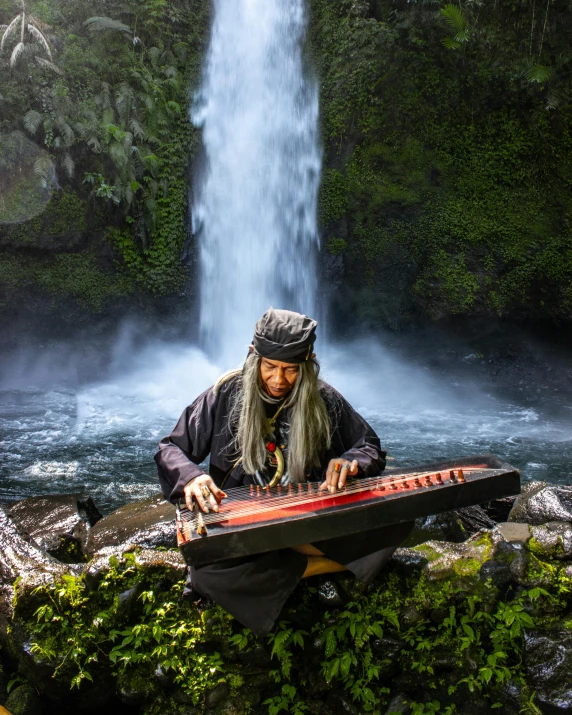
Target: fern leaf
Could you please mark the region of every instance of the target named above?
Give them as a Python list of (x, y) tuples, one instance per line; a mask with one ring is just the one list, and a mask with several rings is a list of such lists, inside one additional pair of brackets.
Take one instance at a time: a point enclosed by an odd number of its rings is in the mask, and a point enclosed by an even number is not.
[(43, 118), (42, 114), (35, 110), (29, 110), (25, 115), (23, 121), (25, 129), (33, 135), (35, 134), (42, 123)]
[(467, 28), (467, 21), (459, 7), (452, 4), (446, 4), (441, 10), (441, 14), (445, 19), (451, 29), (456, 35), (463, 34)]
[(63, 74), (62, 70), (58, 66), (52, 62), (40, 57), (36, 56), (35, 58), (36, 62), (42, 66), (47, 68), (61, 75)]
[(139, 139), (143, 139), (145, 136), (145, 131), (143, 127), (139, 121), (135, 119), (131, 119), (129, 123), (129, 128), (135, 138)]
[(442, 40), (442, 44), (448, 49), (455, 50), (460, 48), (461, 47), (461, 43), (455, 39), (450, 37), (446, 37)]
[(85, 21), (85, 25), (89, 32), (98, 32), (110, 30), (117, 31), (127, 34), (132, 34), (132, 30), (128, 26), (121, 22), (105, 16), (95, 16), (97, 17), (92, 17)]
[(28, 32), (33, 36), (36, 41), (42, 45), (46, 52), (51, 62), (52, 56), (50, 47), (48, 42), (46, 38), (38, 28), (30, 22), (27, 26)]
[(72, 128), (67, 122), (64, 117), (60, 115), (56, 119), (55, 124), (57, 127), (65, 142), (66, 146), (71, 146), (75, 138), (75, 135)]
[(43, 154), (34, 162), (34, 171), (36, 175), (40, 176), (43, 188), (57, 188), (57, 184), (54, 161), (49, 155)]
[(559, 106), (560, 102), (560, 96), (555, 90), (551, 90), (547, 92), (546, 99), (546, 108), (547, 110), (551, 109), (555, 109)]
[(25, 50), (25, 44), (22, 42), (18, 42), (14, 48), (10, 58), (10, 67), (14, 67), (17, 62), (19, 58)]
[(100, 153), (101, 149), (101, 145), (97, 137), (93, 136), (87, 140), (87, 145), (91, 148), (94, 153)]
[(16, 30), (17, 24), (22, 21), (22, 14), (17, 15), (12, 21), (6, 28), (4, 31), (2, 38), (0, 42), (0, 51), (3, 51), (6, 43), (10, 37)]
[(531, 82), (535, 82), (541, 84), (543, 84), (551, 80), (554, 74), (554, 68), (542, 65), (536, 65), (529, 68), (525, 74), (526, 79)]
[(66, 152), (63, 158), (62, 164), (66, 173), (71, 180), (73, 176), (75, 168), (75, 164), (69, 153)]

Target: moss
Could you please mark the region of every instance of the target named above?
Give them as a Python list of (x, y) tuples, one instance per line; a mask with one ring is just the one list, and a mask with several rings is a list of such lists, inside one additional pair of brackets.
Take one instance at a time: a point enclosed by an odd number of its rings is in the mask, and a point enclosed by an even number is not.
[[(560, 177), (572, 160), (570, 87), (563, 85), (560, 105), (548, 111), (543, 96), (527, 81), (515, 82), (514, 68), (522, 61), (517, 27), (522, 20), (521, 11), (492, 9), (489, 18), (479, 18), (479, 35), (460, 53), (446, 49), (441, 41), (446, 28), (441, 17), (430, 8), (407, 6), (398, 9), (384, 0), (372, 4), (343, 1), (311, 0), (310, 31), (313, 52), (320, 76), (322, 128), (326, 146), (321, 218), (324, 234), (336, 236), (342, 218), (346, 229), (346, 286), (348, 313), (384, 322), (396, 310), (436, 319), (455, 314), (481, 314), (557, 320), (572, 318), (572, 190)], [(391, 308), (391, 293), (373, 289), (380, 275), (405, 275), (399, 307)], [(549, 43), (541, 42), (547, 66), (564, 36), (555, 27)], [(503, 41), (499, 46), (498, 27), (502, 27)], [(498, 52), (491, 64), (491, 46)]]
[(74, 241), (86, 231), (88, 206), (87, 202), (69, 188), (54, 194), (42, 213), (31, 220), (16, 224), (0, 227), (0, 244), (11, 245), (19, 248), (32, 246), (49, 250), (69, 240)]
[(347, 243), (344, 239), (340, 238), (330, 238), (327, 243), (326, 247), (329, 253), (333, 255), (338, 255), (344, 252), (347, 247)]
[(43, 711), (43, 706), (41, 700), (32, 686), (27, 684), (17, 686), (11, 691), (5, 703), (6, 709), (12, 715), (42, 715)]
[(454, 562), (454, 570), (457, 575), (463, 577), (472, 577), (477, 576), (482, 566), (482, 561), (475, 558), (462, 558), (464, 559), (459, 559)]

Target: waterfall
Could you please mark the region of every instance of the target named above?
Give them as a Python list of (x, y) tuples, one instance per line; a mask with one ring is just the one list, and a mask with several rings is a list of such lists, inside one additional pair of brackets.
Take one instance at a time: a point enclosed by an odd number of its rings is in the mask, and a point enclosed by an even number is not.
[(204, 157), (196, 168), (192, 204), (193, 232), (199, 239), (200, 286), (200, 333), (203, 348), (222, 365), (235, 365), (244, 356), (257, 318), (271, 305), (315, 315), (315, 255), (317, 247), (316, 208), (321, 162), (318, 135), (318, 88), (315, 79), (304, 74), (303, 47), (306, 25), (304, 0), (215, 0), (212, 33), (201, 85), (190, 114), (194, 124), (202, 128)]

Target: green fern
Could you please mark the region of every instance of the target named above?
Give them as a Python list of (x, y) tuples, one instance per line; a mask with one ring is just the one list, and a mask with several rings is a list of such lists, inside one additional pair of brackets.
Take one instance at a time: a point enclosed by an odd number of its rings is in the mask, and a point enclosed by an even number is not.
[(455, 5), (451, 4), (447, 4), (441, 10), (441, 15), (446, 21), (454, 36), (446, 36), (442, 41), (443, 45), (448, 49), (459, 49), (463, 43), (467, 42), (469, 38), (469, 30), (468, 23), (461, 9)]

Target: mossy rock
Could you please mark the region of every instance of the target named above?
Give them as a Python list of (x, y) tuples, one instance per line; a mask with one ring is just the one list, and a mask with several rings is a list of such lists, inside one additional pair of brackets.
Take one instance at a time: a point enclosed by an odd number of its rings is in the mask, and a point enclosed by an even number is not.
[(6, 700), (5, 707), (11, 715), (49, 715), (44, 707), (41, 699), (33, 688), (27, 684), (23, 684), (13, 689)]

